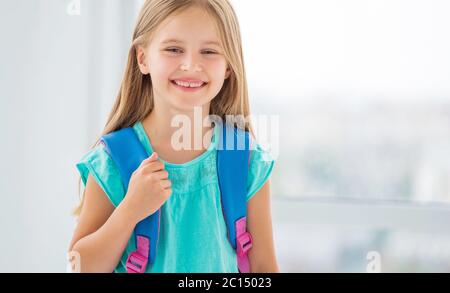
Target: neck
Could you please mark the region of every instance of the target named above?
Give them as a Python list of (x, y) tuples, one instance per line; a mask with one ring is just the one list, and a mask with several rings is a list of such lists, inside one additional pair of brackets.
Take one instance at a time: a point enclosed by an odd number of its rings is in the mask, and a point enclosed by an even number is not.
[[(209, 142), (213, 126), (208, 123), (203, 124), (210, 111), (210, 103), (204, 105), (195, 109), (185, 111), (161, 105), (155, 103), (155, 106), (151, 113), (141, 122), (148, 135), (151, 139), (152, 145), (156, 145), (173, 148), (171, 145), (173, 135), (182, 127), (186, 127), (184, 124), (189, 120), (190, 128), (190, 132), (191, 150), (199, 151), (199, 147), (204, 151), (207, 147), (203, 147), (203, 138), (208, 134)], [(171, 126), (173, 122), (175, 126)], [(180, 120), (179, 117), (183, 117)]]

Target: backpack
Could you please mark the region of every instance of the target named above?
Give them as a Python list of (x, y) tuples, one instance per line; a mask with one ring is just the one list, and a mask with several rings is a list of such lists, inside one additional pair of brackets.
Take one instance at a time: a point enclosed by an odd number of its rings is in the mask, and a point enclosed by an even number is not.
[[(227, 229), (227, 237), (237, 255), (237, 264), (239, 272), (246, 273), (250, 271), (248, 252), (252, 246), (252, 238), (247, 229), (247, 204), (246, 200), (247, 188), (247, 181), (250, 159), (250, 141), (248, 132), (221, 122), (217, 153), (217, 168), (222, 208), (223, 214)], [(133, 128), (129, 127), (102, 136), (100, 143), (104, 145), (107, 152), (118, 168), (126, 192), (132, 174), (139, 166), (143, 160), (149, 156), (137, 136)], [(159, 210), (137, 224), (134, 230), (134, 235), (136, 242), (136, 250), (128, 256), (126, 264), (127, 273), (144, 273), (148, 263), (153, 264), (155, 260), (161, 220), (161, 211)]]

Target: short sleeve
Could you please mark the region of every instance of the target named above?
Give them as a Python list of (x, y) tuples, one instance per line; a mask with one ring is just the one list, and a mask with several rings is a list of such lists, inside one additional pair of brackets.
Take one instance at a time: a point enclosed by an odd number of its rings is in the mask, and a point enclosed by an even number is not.
[(110, 200), (114, 207), (117, 207), (125, 195), (124, 187), (118, 170), (113, 161), (106, 151), (103, 145), (98, 145), (88, 152), (76, 165), (85, 187), (90, 173), (97, 183), (103, 190)]
[(272, 170), (275, 163), (274, 159), (269, 152), (264, 149), (257, 143), (256, 146), (251, 150), (249, 171), (247, 183), (247, 201), (251, 199), (256, 192), (261, 188), (270, 176)]

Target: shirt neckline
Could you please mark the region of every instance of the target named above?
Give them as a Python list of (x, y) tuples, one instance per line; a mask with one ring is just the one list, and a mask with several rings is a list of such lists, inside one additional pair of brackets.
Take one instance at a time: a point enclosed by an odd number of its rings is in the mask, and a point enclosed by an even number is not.
[[(215, 151), (217, 144), (218, 130), (218, 126), (214, 123), (213, 134), (210, 143), (207, 150), (198, 156), (191, 160), (187, 162), (179, 164), (169, 162), (164, 160), (160, 158), (166, 167), (175, 168), (184, 168), (197, 163), (201, 161), (211, 154), (214, 149)], [(138, 121), (134, 126), (135, 131), (137, 131), (141, 133), (144, 140), (144, 146), (148, 147), (149, 154), (153, 153), (153, 150), (150, 139), (147, 134), (142, 124), (142, 121)]]

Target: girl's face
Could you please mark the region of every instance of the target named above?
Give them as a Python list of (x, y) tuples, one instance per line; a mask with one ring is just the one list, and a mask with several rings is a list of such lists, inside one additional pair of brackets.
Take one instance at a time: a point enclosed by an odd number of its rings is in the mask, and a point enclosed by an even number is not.
[[(230, 75), (217, 32), (216, 33), (214, 20), (209, 17), (207, 13), (198, 8), (190, 8), (185, 11), (172, 17), (163, 22), (154, 34), (152, 40), (147, 48), (138, 47), (138, 58), (140, 69), (143, 74), (150, 74), (154, 93), (155, 103), (167, 105), (174, 109), (188, 111), (196, 107), (207, 105), (220, 91), (224, 82)], [(184, 81), (190, 84), (183, 83), (190, 88), (177, 85), (174, 81)], [(195, 86), (203, 82), (199, 88)]]

